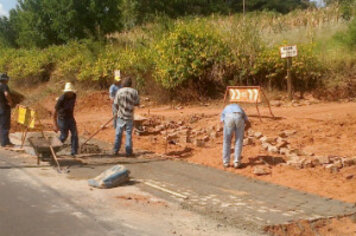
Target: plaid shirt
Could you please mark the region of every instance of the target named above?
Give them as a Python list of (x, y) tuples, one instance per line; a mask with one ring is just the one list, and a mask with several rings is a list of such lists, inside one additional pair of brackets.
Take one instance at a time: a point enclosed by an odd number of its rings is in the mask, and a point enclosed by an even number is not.
[(134, 106), (140, 105), (139, 104), (139, 96), (137, 90), (127, 87), (126, 87), (119, 89), (118, 92), (117, 91), (114, 102), (115, 105), (118, 109), (117, 116), (122, 119), (127, 120), (133, 120), (134, 114)]

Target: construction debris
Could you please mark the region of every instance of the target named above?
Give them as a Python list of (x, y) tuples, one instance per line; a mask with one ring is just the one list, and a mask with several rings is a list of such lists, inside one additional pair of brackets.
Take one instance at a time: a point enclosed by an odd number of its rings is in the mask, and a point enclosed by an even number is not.
[(268, 175), (272, 172), (271, 171), (268, 167), (264, 166), (256, 166), (254, 169), (253, 173), (258, 176), (264, 175)]

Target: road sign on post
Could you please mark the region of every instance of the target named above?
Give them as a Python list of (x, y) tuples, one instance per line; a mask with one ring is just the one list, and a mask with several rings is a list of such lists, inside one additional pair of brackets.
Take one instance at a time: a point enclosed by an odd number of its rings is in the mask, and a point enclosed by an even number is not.
[(296, 45), (293, 45), (289, 46), (284, 46), (280, 47), (280, 55), (282, 59), (287, 59), (287, 81), (288, 99), (291, 100), (292, 100), (292, 95), (293, 91), (292, 80), (291, 70), (292, 64), (292, 58), (297, 56), (298, 54), (297, 46)]
[(115, 70), (114, 72), (114, 76), (116, 81), (120, 81), (121, 77), (121, 73), (120, 70)]
[(297, 45), (292, 45), (290, 46), (284, 46), (280, 47), (280, 55), (282, 59), (288, 58), (295, 57), (298, 55)]
[(224, 99), (224, 103), (244, 103), (255, 104), (260, 119), (261, 121), (261, 117), (258, 106), (262, 102), (261, 98), (261, 94), (264, 96), (269, 108), (270, 113), (273, 118), (274, 116), (271, 109), (269, 101), (265, 94), (260, 86), (227, 86)]

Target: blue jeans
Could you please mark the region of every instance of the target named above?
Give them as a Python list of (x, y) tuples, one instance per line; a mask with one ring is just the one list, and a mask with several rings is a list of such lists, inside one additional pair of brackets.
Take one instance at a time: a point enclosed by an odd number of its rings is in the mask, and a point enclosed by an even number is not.
[(9, 132), (11, 124), (11, 109), (6, 109), (0, 108), (0, 138), (1, 146), (4, 146), (10, 144), (9, 136)]
[(116, 108), (114, 104), (112, 104), (112, 110), (114, 119), (113, 120), (113, 124), (115, 130), (116, 128), (117, 119), (116, 115), (117, 117), (117, 112)]
[(71, 134), (71, 154), (73, 155), (77, 154), (78, 150), (78, 134), (77, 129), (76, 122), (74, 118), (64, 119), (57, 118), (57, 122), (60, 132), (60, 136), (59, 138), (62, 143), (64, 143), (68, 136), (68, 133), (70, 130)]
[(121, 147), (122, 136), (124, 129), (126, 132), (126, 141), (125, 150), (127, 155), (131, 155), (133, 152), (132, 138), (133, 126), (133, 120), (124, 120), (120, 118), (117, 118), (116, 129), (115, 141), (114, 146), (114, 152), (117, 153), (118, 153)]
[(230, 160), (231, 144), (232, 136), (235, 135), (235, 144), (234, 163), (239, 163), (241, 155), (242, 149), (244, 132), (245, 126), (245, 122), (241, 113), (228, 113), (225, 118), (224, 121), (224, 127), (223, 148), (223, 163), (225, 164), (229, 164)]

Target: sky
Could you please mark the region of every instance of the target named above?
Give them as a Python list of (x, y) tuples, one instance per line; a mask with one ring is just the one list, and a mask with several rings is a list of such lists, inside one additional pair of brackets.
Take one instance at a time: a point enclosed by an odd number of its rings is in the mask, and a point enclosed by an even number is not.
[(7, 16), (10, 9), (14, 8), (16, 6), (17, 0), (0, 0), (0, 16)]
[[(17, 0), (0, 0), (0, 16), (8, 16), (9, 10), (15, 7), (17, 2)], [(319, 4), (320, 6), (323, 1), (324, 0), (310, 0), (316, 2), (318, 3), (318, 6)]]

